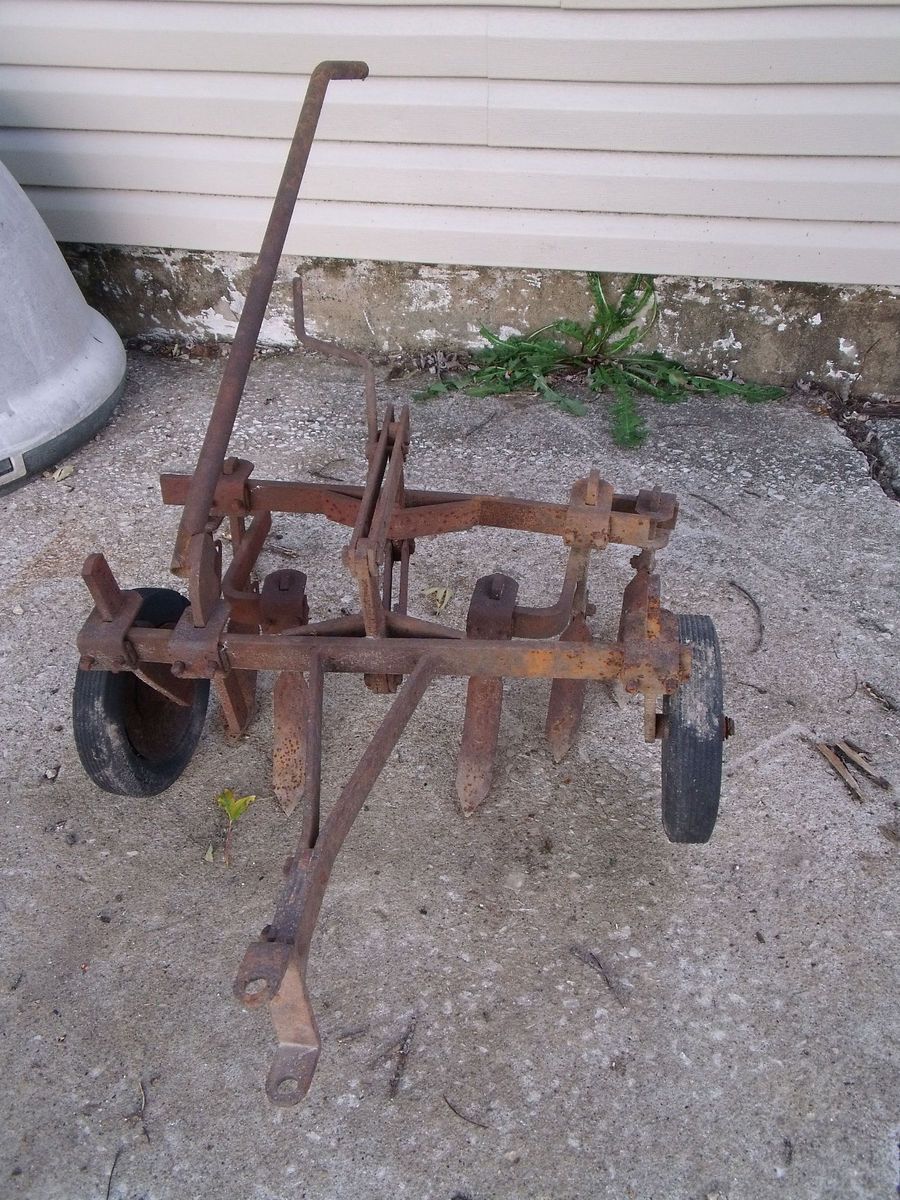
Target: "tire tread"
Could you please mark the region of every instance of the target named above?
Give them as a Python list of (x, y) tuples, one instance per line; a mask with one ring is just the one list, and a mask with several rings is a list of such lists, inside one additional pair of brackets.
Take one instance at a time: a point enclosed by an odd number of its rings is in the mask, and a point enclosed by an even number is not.
[(717, 819), (722, 775), (724, 701), (720, 651), (713, 622), (708, 616), (684, 615), (678, 617), (679, 639), (691, 645), (694, 652), (691, 677), (671, 696), (665, 698), (663, 710), (669, 722), (662, 749), (662, 812), (664, 828), (670, 841), (684, 843), (701, 843), (709, 840)]

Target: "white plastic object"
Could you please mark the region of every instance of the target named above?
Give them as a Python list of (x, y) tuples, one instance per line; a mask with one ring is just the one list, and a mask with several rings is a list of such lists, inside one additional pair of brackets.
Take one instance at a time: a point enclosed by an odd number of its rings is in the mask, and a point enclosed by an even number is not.
[(93, 435), (106, 422), (124, 388), (126, 360), (123, 344), (108, 321), (87, 304), (50, 232), (33, 205), (6, 168), (0, 162), (0, 491), (54, 464)]

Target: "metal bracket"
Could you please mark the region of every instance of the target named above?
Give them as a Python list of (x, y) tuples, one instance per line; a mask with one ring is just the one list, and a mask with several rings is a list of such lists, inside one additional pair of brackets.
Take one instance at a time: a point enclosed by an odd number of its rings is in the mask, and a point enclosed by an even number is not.
[(678, 506), (674, 495), (663, 492), (658, 486), (651, 489), (641, 489), (638, 493), (635, 504), (635, 515), (647, 518), (650, 523), (648, 533), (648, 546), (652, 549), (659, 549), (666, 545), (669, 535), (674, 528), (677, 520)]
[(259, 600), (263, 627), (266, 632), (274, 632), (307, 623), (309, 615), (309, 607), (306, 595), (307, 575), (299, 570), (287, 568), (269, 573), (264, 580)]
[(195, 626), (190, 606), (184, 611), (169, 639), (169, 652), (172, 657), (172, 672), (176, 677), (197, 678), (210, 678), (231, 668), (222, 642), (229, 619), (229, 607), (226, 601), (220, 599), (215, 606), (205, 626)]
[(675, 615), (660, 607), (660, 591), (659, 576), (640, 567), (625, 590), (618, 637), (625, 651), (620, 679), (629, 695), (640, 691), (646, 695), (674, 692), (681, 680), (685, 678)]
[(94, 609), (77, 637), (77, 646), (82, 657), (79, 665), (84, 669), (91, 669), (96, 663), (103, 669), (115, 671), (127, 670), (137, 665), (137, 655), (127, 639), (128, 631), (134, 622), (144, 600), (138, 591), (121, 591), (103, 554), (95, 553), (87, 557), (81, 574), (94, 600)]
[(573, 487), (566, 515), (563, 539), (566, 545), (585, 545), (597, 550), (604, 550), (609, 542), (612, 505), (614, 491), (612, 485), (600, 478), (598, 472), (592, 471), (587, 479), (578, 481)]
[(251, 510), (251, 499), (248, 481), (255, 465), (250, 461), (236, 457), (229, 457), (223, 462), (222, 475), (214, 492), (214, 507), (230, 515), (241, 516), (247, 515)]

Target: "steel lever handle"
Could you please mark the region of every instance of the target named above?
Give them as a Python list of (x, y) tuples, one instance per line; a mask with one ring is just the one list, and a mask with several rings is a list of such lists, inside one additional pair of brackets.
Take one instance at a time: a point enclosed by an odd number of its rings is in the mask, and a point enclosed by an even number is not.
[(361, 61), (335, 60), (327, 60), (318, 64), (314, 69), (311, 77), (324, 76), (331, 80), (365, 80), (369, 72), (368, 64)]
[(204, 537), (216, 486), (220, 475), (295, 205), (328, 85), (331, 80), (364, 80), (368, 74), (368, 65), (361, 62), (326, 61), (318, 65), (310, 76), (302, 108), (229, 355), (185, 504), (176, 541), (172, 570), (179, 575), (190, 574), (188, 550), (192, 539)]

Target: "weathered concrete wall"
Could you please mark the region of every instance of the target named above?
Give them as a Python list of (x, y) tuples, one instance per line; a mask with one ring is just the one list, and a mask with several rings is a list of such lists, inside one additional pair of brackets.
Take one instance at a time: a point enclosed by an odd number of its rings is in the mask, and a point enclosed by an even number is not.
[[(900, 325), (900, 289), (658, 276), (656, 280), (661, 319), (646, 343), (698, 368), (767, 383), (815, 382), (846, 394), (900, 393), (900, 360), (896, 354), (896, 332)], [(482, 344), (478, 331), (481, 324), (502, 332), (528, 332), (561, 317), (585, 319), (591, 306), (583, 272), (522, 270), (287, 257), (283, 258), (261, 338), (271, 346), (293, 346), (290, 281), (300, 269), (304, 273), (308, 328), (317, 335), (384, 357), (426, 353), (436, 350), (471, 350)], [(79, 245), (64, 246), (67, 259), (91, 304), (104, 313), (125, 338), (189, 344), (231, 340), (247, 289), (254, 256)], [(613, 291), (623, 277), (609, 276)]]

